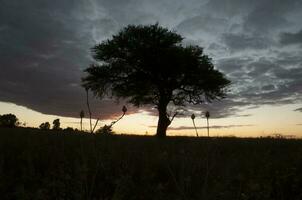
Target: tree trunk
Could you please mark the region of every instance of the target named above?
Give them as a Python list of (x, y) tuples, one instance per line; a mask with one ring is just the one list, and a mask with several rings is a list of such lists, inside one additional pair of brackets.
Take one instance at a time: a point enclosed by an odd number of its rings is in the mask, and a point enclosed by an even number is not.
[(166, 102), (160, 102), (158, 106), (159, 118), (158, 123), (156, 136), (161, 137), (165, 137), (166, 135), (166, 131), (168, 127), (171, 123), (171, 122), (167, 115), (167, 107), (168, 103)]

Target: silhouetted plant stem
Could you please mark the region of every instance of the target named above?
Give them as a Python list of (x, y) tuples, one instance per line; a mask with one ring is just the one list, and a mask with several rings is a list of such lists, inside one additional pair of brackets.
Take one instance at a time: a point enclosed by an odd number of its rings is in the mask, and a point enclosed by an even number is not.
[(205, 116), (207, 120), (207, 124), (208, 136), (209, 138), (209, 119), (210, 115), (209, 111), (206, 111)]
[(80, 113), (80, 119), (81, 117), (80, 123), (80, 127), (82, 132), (82, 121), (84, 116), (84, 112), (83, 109)]
[(193, 120), (193, 124), (196, 132), (196, 136), (198, 137), (198, 132), (195, 124), (195, 120)]
[(209, 136), (209, 121), (207, 117), (207, 126), (208, 138)]
[(92, 133), (94, 133), (94, 131), (99, 121), (99, 120), (98, 118), (92, 130)]
[[(112, 128), (112, 126), (122, 119), (125, 115), (127, 111), (127, 110), (126, 106), (123, 106), (122, 109), (123, 114), (116, 120), (111, 122), (111, 124), (109, 125), (105, 125), (100, 129), (97, 131), (97, 134), (102, 133), (108, 134), (112, 134), (113, 133)], [(93, 131), (95, 128), (94, 126), (94, 128)], [(98, 120), (97, 121), (98, 123)]]
[(192, 113), (191, 118), (193, 122), (194, 128), (196, 132), (196, 136), (198, 137), (198, 133), (195, 123), (195, 115), (193, 114)]
[(86, 92), (86, 101), (88, 109), (90, 121), (90, 132), (93, 133), (92, 127), (91, 116), (91, 112), (89, 102), (88, 88), (85, 88)]
[(90, 132), (93, 133), (94, 133), (95, 128), (96, 128), (99, 121), (99, 120), (98, 118), (93, 128), (92, 127), (92, 117), (91, 117), (92, 115), (89, 102), (89, 97), (88, 90), (89, 89), (85, 88), (86, 92), (86, 101), (88, 109), (90, 122)]
[(82, 132), (82, 119), (81, 117), (80, 124), (80, 129)]
[(124, 117), (125, 113), (123, 113), (122, 116), (115, 121), (111, 122), (112, 123), (108, 126), (111, 127), (116, 123), (122, 119)]

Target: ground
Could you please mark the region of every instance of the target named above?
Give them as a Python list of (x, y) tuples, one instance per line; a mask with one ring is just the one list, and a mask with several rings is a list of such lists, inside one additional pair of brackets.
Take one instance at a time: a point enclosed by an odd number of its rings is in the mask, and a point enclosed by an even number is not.
[(302, 199), (302, 140), (292, 139), (253, 138), (212, 138), (178, 137), (157, 138), (148, 136), (99, 136), (63, 131), (47, 131), (23, 128), (5, 129), (1, 128), (0, 133), (0, 192), (1, 200), (16, 199), (28, 200), (43, 199), (83, 199), (87, 200), (98, 199), (165, 199), (243, 199), (259, 200), (272, 199)]

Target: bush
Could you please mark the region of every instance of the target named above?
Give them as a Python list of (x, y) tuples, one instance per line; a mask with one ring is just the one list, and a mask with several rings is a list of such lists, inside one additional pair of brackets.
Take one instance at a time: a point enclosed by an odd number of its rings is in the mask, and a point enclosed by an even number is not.
[(108, 126), (106, 125), (96, 131), (96, 134), (99, 135), (110, 135), (114, 134), (114, 131), (112, 131), (112, 126)]
[(45, 130), (49, 130), (50, 128), (50, 123), (48, 122), (44, 122), (46, 123), (42, 123), (39, 127), (40, 129)]
[(64, 131), (68, 131), (71, 132), (75, 131), (72, 127), (68, 127), (64, 129)]

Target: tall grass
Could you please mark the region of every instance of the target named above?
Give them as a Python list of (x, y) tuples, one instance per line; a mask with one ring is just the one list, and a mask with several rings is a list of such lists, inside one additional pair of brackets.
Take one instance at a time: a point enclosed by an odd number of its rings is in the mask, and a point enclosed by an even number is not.
[(302, 140), (218, 138), (169, 137), (165, 139), (161, 139), (145, 136), (97, 136), (72, 132), (56, 131), (47, 131), (32, 129), (0, 129), (0, 200), (13, 199), (44, 199), (147, 199), (287, 199), (302, 199)]

